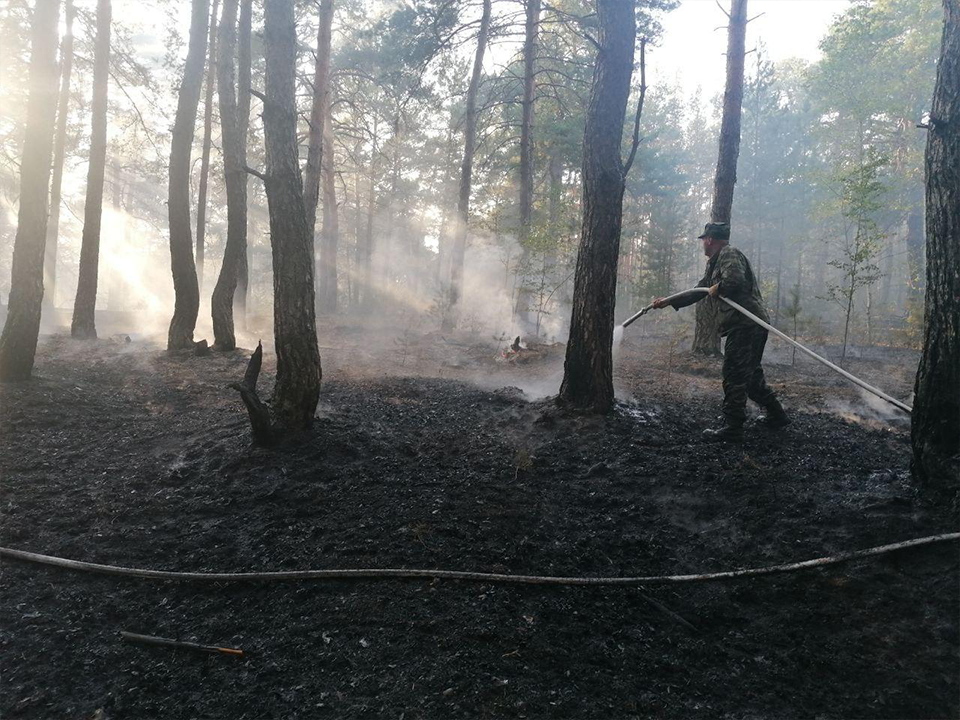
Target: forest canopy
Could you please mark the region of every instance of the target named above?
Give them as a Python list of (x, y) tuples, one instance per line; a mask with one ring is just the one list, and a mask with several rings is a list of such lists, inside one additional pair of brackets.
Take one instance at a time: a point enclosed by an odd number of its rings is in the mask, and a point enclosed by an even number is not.
[[(849, 303), (852, 338), (915, 344), (919, 339), (923, 273), (922, 188), (924, 134), (916, 129), (932, 93), (942, 14), (936, 0), (878, 0), (851, 3), (821, 38), (819, 61), (771, 61), (760, 30), (748, 41), (738, 182), (734, 211), (737, 243), (752, 260), (777, 321), (788, 315), (792, 291), (803, 297), (799, 323), (820, 336), (842, 336)], [(480, 2), (353, 2), (334, 3), (328, 129), (337, 220), (337, 306), (340, 310), (402, 307), (444, 314), (442, 289), (454, 237), (466, 86), (482, 8)], [(520, 174), (524, 87), (522, 2), (495, 2), (479, 90), (462, 323), (562, 340), (566, 332), (579, 228), (581, 143), (594, 56), (591, 3), (571, 0), (544, 6), (537, 40), (532, 121), (532, 203), (528, 227), (521, 229)], [(164, 203), (174, 98), (182, 77), (188, 19), (183, 4), (150, 0), (135, 14), (122, 2), (114, 9), (99, 308), (145, 313), (159, 330), (169, 319), (172, 297)], [(701, 272), (699, 248), (689, 241), (705, 220), (714, 168), (721, 88), (704, 88), (690, 97), (679, 84), (661, 78), (648, 91), (636, 168), (626, 180), (617, 305), (618, 317), (626, 316), (654, 296), (689, 285)], [(76, 2), (74, 67), (66, 129), (65, 170), (53, 306), (70, 306), (76, 289), (89, 122), (95, 4)], [(31, 3), (14, 0), (2, 12), (4, 82), (0, 91), (0, 294), (8, 292), (18, 192), (18, 159), (24, 131)], [(226, 244), (227, 208), (219, 111), (215, 101), (201, 300), (207, 308)], [(249, 313), (269, 319), (273, 300), (265, 197), (261, 183), (249, 182)], [(314, 3), (297, 3), (297, 97), (302, 160), (306, 158), (318, 19)], [(662, 21), (675, 5), (660, 0), (641, 3), (638, 33), (650, 43), (649, 63), (655, 65)], [(253, 33), (251, 86), (263, 88), (262, 35)], [(204, 132), (194, 136), (191, 192), (195, 202)], [(248, 133), (262, 137), (261, 111), (254, 97)], [(263, 143), (250, 141), (248, 165), (263, 168)], [(857, 222), (870, 223), (864, 247), (855, 247)], [(632, 133), (630, 112), (624, 126), (625, 144)]]

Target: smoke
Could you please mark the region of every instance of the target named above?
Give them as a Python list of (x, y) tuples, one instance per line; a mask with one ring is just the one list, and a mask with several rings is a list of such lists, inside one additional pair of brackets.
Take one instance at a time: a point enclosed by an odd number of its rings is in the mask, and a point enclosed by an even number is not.
[(831, 412), (848, 421), (873, 427), (901, 427), (909, 424), (910, 418), (908, 414), (891, 404), (861, 388), (856, 388), (860, 403), (851, 403), (834, 397), (829, 399), (826, 404), (826, 409)]

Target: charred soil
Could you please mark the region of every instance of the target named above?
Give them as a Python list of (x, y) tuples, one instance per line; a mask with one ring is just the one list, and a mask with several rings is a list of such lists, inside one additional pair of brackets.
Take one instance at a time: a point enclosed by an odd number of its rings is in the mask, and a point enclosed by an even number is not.
[[(252, 447), (241, 401), (227, 385), (243, 376), (246, 354), (168, 355), (146, 341), (79, 343), (57, 337), (42, 339), (34, 381), (2, 388), (3, 545), (67, 558), (143, 568), (216, 572), (355, 567), (456, 569), (520, 574), (614, 576), (706, 572), (781, 563), (957, 530), (956, 501), (917, 494), (909, 480), (909, 424), (870, 409), (855, 392), (811, 366), (769, 365), (768, 375), (795, 419), (784, 433), (750, 428), (743, 447), (704, 445), (698, 435), (719, 413), (719, 365), (676, 357), (661, 345), (626, 346), (619, 360), (622, 403), (609, 418), (574, 417), (531, 390), (557, 388), (562, 347), (542, 347), (502, 356), (507, 343), (401, 333), (377, 355), (343, 329), (330, 328), (319, 418), (309, 436), (269, 451)], [(632, 588), (552, 588), (436, 581), (350, 581), (215, 585), (118, 579), (5, 561), (2, 574), (0, 715), (6, 718), (90, 718), (100, 708), (107, 718), (633, 718), (956, 718), (960, 712), (958, 557), (955, 545), (937, 545), (823, 569), (741, 581)], [(910, 381), (910, 360), (858, 359), (852, 370), (905, 397)], [(129, 644), (119, 630), (240, 648), (243, 658)], [(274, 365), (268, 356), (260, 386), (269, 389)], [(656, 603), (693, 624), (693, 632)]]

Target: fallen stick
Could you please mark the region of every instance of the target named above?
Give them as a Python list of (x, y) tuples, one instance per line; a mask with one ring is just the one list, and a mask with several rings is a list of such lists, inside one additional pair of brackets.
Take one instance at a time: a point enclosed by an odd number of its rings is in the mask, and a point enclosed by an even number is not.
[(682, 583), (738, 579), (790, 572), (836, 564), (932, 544), (960, 540), (960, 531), (923, 537), (890, 544), (797, 562), (754, 568), (698, 574), (666, 575), (626, 577), (593, 577), (518, 575), (454, 570), (387, 568), (333, 569), (261, 572), (217, 573), (164, 571), (116, 566), (79, 561), (0, 547), (0, 558), (5, 558), (100, 574), (169, 581), (244, 582), (383, 579), (439, 579), (494, 583), (583, 586), (587, 585), (630, 586), (658, 583)]
[(134, 633), (126, 631), (120, 631), (121, 638), (130, 642), (171, 648), (188, 649), (200, 652), (222, 654), (240, 657), (244, 656), (243, 650), (216, 646), (204, 645), (191, 642)]

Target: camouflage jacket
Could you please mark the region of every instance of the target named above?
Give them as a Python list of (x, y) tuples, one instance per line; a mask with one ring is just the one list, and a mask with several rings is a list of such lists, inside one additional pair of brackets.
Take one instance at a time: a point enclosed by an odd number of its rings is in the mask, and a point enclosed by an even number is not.
[[(745, 255), (734, 247), (727, 245), (707, 261), (705, 276), (697, 283), (697, 287), (711, 287), (719, 282), (719, 294), (732, 300), (768, 323), (769, 317), (764, 306), (759, 287), (749, 262)], [(720, 318), (720, 333), (723, 337), (733, 330), (746, 327), (756, 327), (755, 323), (722, 301), (716, 301)], [(703, 299), (706, 295), (697, 293), (674, 301), (670, 304), (677, 310)]]

